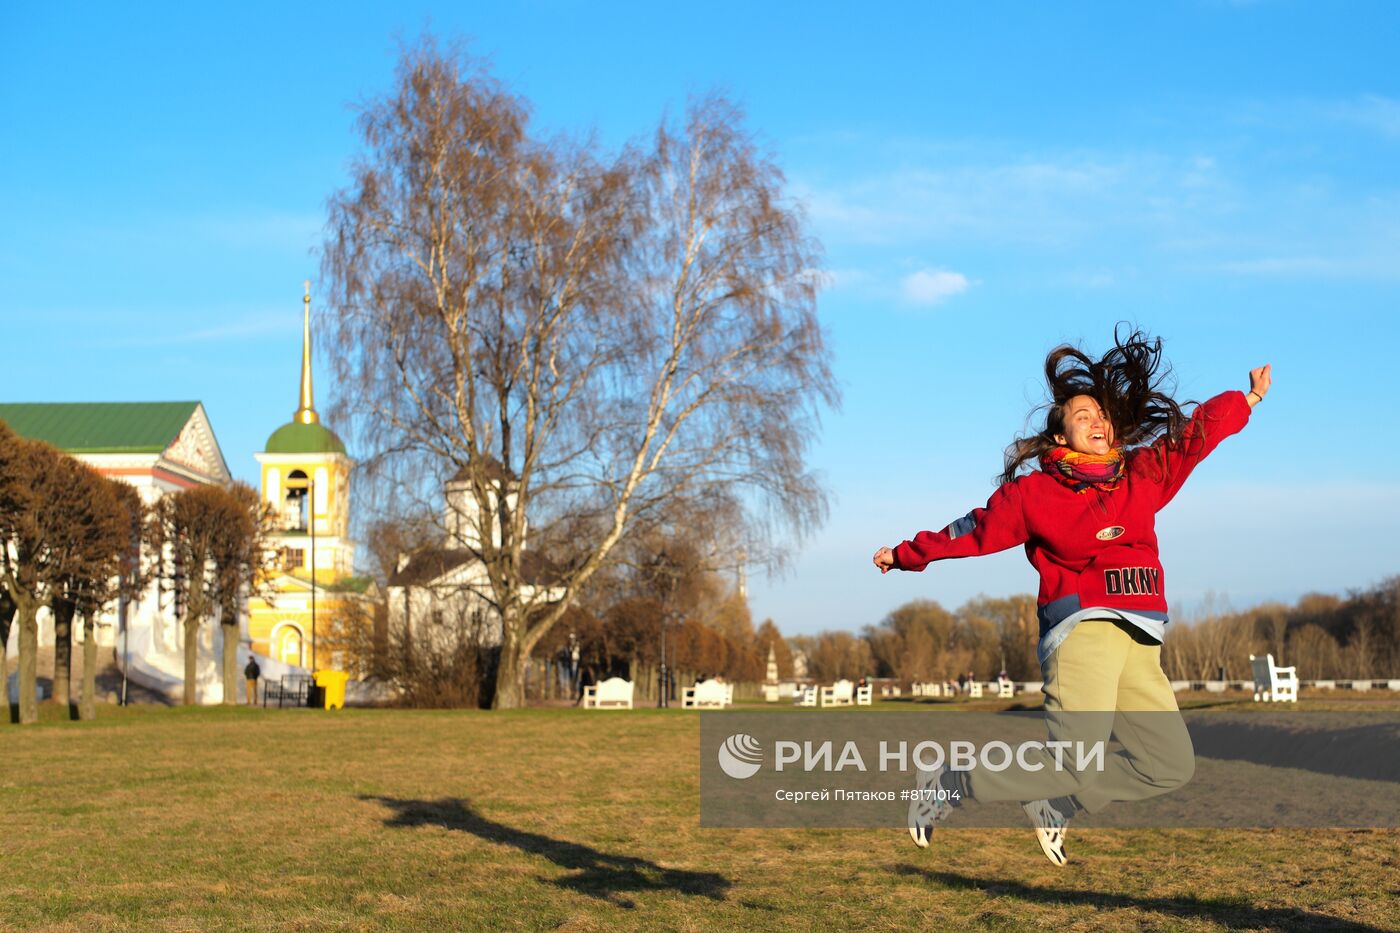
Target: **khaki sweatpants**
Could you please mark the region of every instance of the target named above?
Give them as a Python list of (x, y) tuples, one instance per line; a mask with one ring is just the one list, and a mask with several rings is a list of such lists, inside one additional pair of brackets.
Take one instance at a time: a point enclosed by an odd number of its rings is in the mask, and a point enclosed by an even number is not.
[(1043, 665), (1045, 705), (1050, 740), (1090, 744), (1116, 738), (1123, 749), (1103, 756), (1103, 769), (1073, 770), (1074, 754), (1061, 758), (1072, 766), (1058, 768), (1049, 747), (1027, 755), (1027, 768), (1012, 767), (1001, 772), (978, 768), (970, 774), (970, 797), (979, 801), (1013, 800), (1022, 802), (1073, 795), (1084, 810), (1092, 812), (1113, 801), (1141, 800), (1171, 791), (1189, 781), (1194, 772), (1194, 749), (1160, 662), (1161, 645), (1143, 643), (1114, 621), (1089, 620), (1081, 622)]

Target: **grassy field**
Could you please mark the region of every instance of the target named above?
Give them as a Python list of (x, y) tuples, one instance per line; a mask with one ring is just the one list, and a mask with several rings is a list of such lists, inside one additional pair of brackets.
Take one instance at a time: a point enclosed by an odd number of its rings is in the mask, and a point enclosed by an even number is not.
[(899, 831), (705, 830), (698, 826), (698, 727), (693, 712), (590, 712), (541, 709), (513, 713), (224, 709), (102, 708), (98, 723), (62, 723), (52, 704), (41, 726), (5, 729), (0, 740), (0, 839), (6, 855), (0, 881), (0, 922), (9, 928), (174, 930), (223, 929), (908, 930), (1400, 930), (1400, 831), (1083, 830), (1072, 835), (1071, 866), (1057, 870), (1041, 857), (1030, 830), (940, 829), (930, 850), (916, 850)]

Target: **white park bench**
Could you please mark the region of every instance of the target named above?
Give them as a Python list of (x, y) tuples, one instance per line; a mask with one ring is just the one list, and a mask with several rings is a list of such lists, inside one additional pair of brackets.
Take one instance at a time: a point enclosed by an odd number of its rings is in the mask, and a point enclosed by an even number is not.
[(820, 688), (820, 705), (824, 707), (853, 705), (855, 699), (853, 682), (843, 679), (837, 681), (831, 686), (824, 686)]
[(868, 684), (856, 688), (855, 701), (857, 705), (861, 705), (868, 706), (872, 705), (873, 695), (873, 687)]
[(1295, 666), (1279, 667), (1274, 663), (1271, 653), (1261, 657), (1250, 655), (1254, 684), (1254, 701), (1284, 701), (1297, 702), (1298, 679)]
[(982, 683), (974, 680), (967, 683), (970, 698), (982, 698), (983, 694), (983, 687)]
[(716, 680), (705, 680), (683, 690), (682, 706), (687, 709), (710, 708), (723, 708), (733, 705), (733, 684), (723, 683)]
[(595, 685), (584, 686), (583, 707), (596, 709), (605, 708), (633, 708), (634, 683), (614, 676)]
[(794, 705), (805, 707), (816, 707), (818, 700), (818, 692), (816, 686), (807, 686), (801, 688), (795, 696)]
[(1007, 699), (1014, 697), (1014, 682), (1008, 679), (998, 679), (997, 684), (997, 691), (998, 698)]

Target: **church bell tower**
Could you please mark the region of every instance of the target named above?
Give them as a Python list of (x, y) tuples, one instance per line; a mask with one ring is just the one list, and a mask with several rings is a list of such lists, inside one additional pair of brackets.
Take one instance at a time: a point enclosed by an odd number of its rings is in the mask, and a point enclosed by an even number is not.
[[(340, 438), (322, 423), (313, 403), (309, 280), (303, 298), (303, 338), (298, 406), (291, 420), (270, 434), (263, 451), (254, 455), (261, 466), (261, 498), (275, 513), (272, 542), (279, 552), (279, 569), (293, 576), (314, 579), (319, 585), (331, 584), (353, 572), (353, 543), (349, 538), (349, 504), (350, 476), (353, 465)], [(316, 564), (312, 567), (313, 535)]]

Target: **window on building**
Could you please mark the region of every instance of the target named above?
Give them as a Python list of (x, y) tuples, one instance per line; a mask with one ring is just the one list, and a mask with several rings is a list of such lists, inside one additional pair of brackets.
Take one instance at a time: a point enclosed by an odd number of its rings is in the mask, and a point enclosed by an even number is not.
[(303, 569), (305, 564), (305, 550), (300, 548), (284, 547), (281, 551), (281, 569), (285, 571), (291, 571)]

